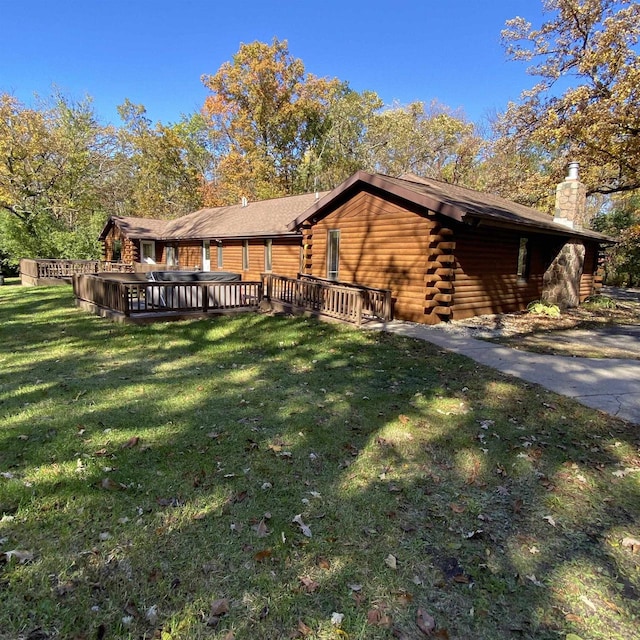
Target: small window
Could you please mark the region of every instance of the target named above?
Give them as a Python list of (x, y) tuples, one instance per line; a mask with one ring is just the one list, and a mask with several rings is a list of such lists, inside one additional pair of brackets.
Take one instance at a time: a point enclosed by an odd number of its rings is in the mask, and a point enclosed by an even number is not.
[(522, 236), (520, 239), (518, 257), (517, 271), (518, 283), (526, 283), (529, 275), (529, 255), (528, 238)]
[(270, 239), (265, 240), (264, 253), (264, 272), (272, 272), (272, 240)]
[(222, 270), (223, 266), (223, 247), (222, 242), (218, 242), (217, 247), (217, 268)]
[(112, 261), (116, 262), (120, 262), (122, 259), (122, 241), (119, 239), (114, 240), (112, 250)]
[(242, 261), (242, 267), (245, 271), (249, 269), (249, 241), (245, 240), (243, 244)]
[(328, 230), (327, 253), (327, 279), (337, 281), (339, 274), (339, 254), (340, 234), (340, 230)]
[(154, 264), (156, 261), (155, 241), (141, 241), (140, 246), (140, 252), (141, 262)]

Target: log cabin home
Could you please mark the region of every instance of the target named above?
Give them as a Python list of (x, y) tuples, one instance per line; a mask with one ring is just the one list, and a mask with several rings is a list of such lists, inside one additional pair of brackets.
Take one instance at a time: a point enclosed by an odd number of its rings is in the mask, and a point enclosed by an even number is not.
[(102, 234), (106, 259), (115, 259), (114, 250), (119, 249), (123, 260), (154, 261), (174, 266), (239, 272), (245, 280), (259, 279), (263, 272), (292, 277), (300, 275), (392, 291), (393, 318), (430, 324), (477, 315), (522, 311), (532, 301), (540, 299), (566, 307), (575, 306), (600, 289), (598, 271), (601, 246), (612, 243), (610, 238), (583, 228), (587, 190), (579, 180), (575, 162), (564, 182), (557, 186), (555, 217), (503, 198), (435, 180), (408, 175), (398, 178), (359, 171), (329, 193), (296, 196), (198, 211), (173, 221), (156, 221), (134, 218), (110, 218)]

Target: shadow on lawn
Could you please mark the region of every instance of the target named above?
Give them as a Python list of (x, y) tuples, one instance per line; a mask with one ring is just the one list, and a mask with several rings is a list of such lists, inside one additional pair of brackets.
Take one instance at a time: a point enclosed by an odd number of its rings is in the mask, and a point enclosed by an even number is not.
[[(534, 637), (555, 639), (560, 631), (596, 632), (598, 637), (632, 637), (633, 614), (638, 615), (638, 592), (610, 541), (627, 528), (638, 531), (638, 486), (612, 475), (621, 460), (617, 452), (637, 445), (635, 434), (617, 421), (594, 414), (572, 403), (512, 382), (463, 358), (443, 354), (423, 343), (293, 319), (249, 316), (143, 327), (123, 327), (58, 307), (55, 294), (45, 294), (40, 313), (56, 312), (32, 325), (25, 307), (12, 317), (10, 331), (3, 330), (0, 359), (21, 348), (35, 356), (0, 373), (0, 415), (8, 420), (0, 435), (0, 469), (28, 478), (40, 468), (37, 485), (10, 484), (2, 507), (19, 521), (5, 527), (13, 543), (29, 537), (36, 548), (48, 530), (59, 532), (55, 553), (43, 554), (11, 579), (32, 581), (32, 603), (10, 602), (5, 615), (15, 632), (36, 627), (93, 638), (103, 624), (108, 637), (122, 637), (122, 616), (132, 615), (132, 635), (154, 634), (143, 612), (155, 604), (170, 637), (222, 637), (232, 627), (237, 638), (289, 638), (299, 619), (328, 638), (332, 611), (342, 612), (351, 637), (388, 638), (392, 630), (366, 621), (385, 623), (388, 617), (402, 638), (423, 637), (414, 625), (417, 606), (429, 611), (452, 638)], [(227, 597), (232, 610), (213, 629), (205, 625), (212, 599)], [(314, 535), (308, 539), (291, 520), (299, 513)], [(44, 361), (36, 357), (54, 341), (60, 350)], [(1, 589), (10, 596), (13, 591), (0, 574)], [(14, 445), (19, 435), (28, 436), (19, 450)], [(262, 521), (269, 535), (258, 537)], [(137, 434), (142, 442), (125, 446)]]

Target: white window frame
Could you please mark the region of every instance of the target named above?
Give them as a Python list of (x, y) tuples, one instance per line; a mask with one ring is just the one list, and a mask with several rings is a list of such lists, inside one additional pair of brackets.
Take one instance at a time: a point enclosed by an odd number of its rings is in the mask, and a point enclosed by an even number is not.
[[(140, 240), (140, 262), (145, 263), (156, 264), (156, 248), (155, 241), (151, 240)], [(144, 249), (150, 249), (149, 253), (154, 257), (145, 257), (145, 254), (148, 252)]]
[(203, 240), (202, 245), (202, 271), (210, 271), (211, 267), (210, 254), (210, 240)]
[(273, 247), (272, 239), (266, 239), (264, 245), (264, 269), (265, 273), (270, 273), (272, 270), (272, 245)]

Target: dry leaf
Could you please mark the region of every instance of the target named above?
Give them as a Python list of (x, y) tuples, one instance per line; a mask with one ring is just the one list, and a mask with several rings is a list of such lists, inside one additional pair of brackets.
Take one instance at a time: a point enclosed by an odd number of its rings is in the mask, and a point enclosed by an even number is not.
[(420, 607), (416, 614), (416, 624), (423, 633), (428, 636), (432, 634), (435, 629), (435, 621), (433, 617)]
[(454, 503), (451, 503), (449, 506), (454, 513), (456, 513), (460, 514), (465, 512), (466, 508), (465, 506)]
[(258, 562), (264, 562), (264, 561), (272, 556), (272, 550), (270, 549), (264, 549), (264, 550), (257, 552), (254, 556), (254, 560)]
[(228, 613), (229, 611), (229, 602), (227, 598), (223, 598), (214, 601), (211, 606), (210, 614), (211, 616), (220, 617)]
[(326, 570), (330, 570), (331, 564), (330, 562), (327, 558), (323, 557), (318, 557), (316, 561), (317, 566), (322, 569)]
[(303, 586), (305, 591), (308, 593), (312, 593), (316, 591), (320, 586), (317, 582), (310, 578), (302, 575), (299, 579)]
[(630, 537), (625, 537), (622, 541), (622, 547), (630, 548), (633, 553), (640, 551), (640, 540)]
[(549, 515), (548, 516), (544, 516), (543, 519), (547, 521), (551, 526), (556, 527), (556, 523), (553, 517)]
[(264, 518), (257, 524), (252, 526), (252, 528), (260, 539), (269, 535), (269, 531), (267, 527)]
[(404, 606), (407, 606), (412, 603), (413, 597), (411, 593), (404, 591), (402, 591), (397, 594), (397, 598), (400, 604)]
[(312, 635), (313, 632), (312, 629), (301, 620), (298, 621), (297, 629), (297, 633), (302, 637), (306, 637)]
[(112, 491), (117, 490), (126, 490), (126, 485), (115, 481), (108, 477), (102, 479), (100, 484), (101, 488)]
[(304, 523), (300, 513), (293, 518), (292, 522), (298, 524), (300, 528), (302, 533), (307, 537), (312, 538), (312, 533), (310, 527)]
[(394, 555), (390, 554), (385, 558), (385, 560), (384, 561), (386, 565), (395, 570), (397, 569), (397, 559)]
[(137, 436), (132, 436), (126, 443), (122, 445), (122, 448), (132, 448), (138, 445), (141, 439)]
[(31, 561), (34, 557), (33, 553), (29, 551), (23, 550), (14, 549), (4, 553), (7, 562), (12, 561), (10, 560), (15, 559), (21, 564)]
[(341, 625), (344, 618), (344, 614), (336, 612), (333, 612), (331, 618), (331, 623), (336, 626), (340, 626)]

